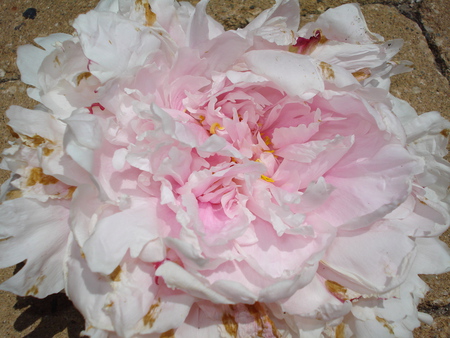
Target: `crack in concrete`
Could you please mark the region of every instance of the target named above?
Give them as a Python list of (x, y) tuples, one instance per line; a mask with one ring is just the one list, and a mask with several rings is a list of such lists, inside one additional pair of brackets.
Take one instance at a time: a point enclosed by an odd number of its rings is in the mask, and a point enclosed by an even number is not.
[(423, 302), (418, 306), (418, 310), (425, 313), (432, 315), (433, 317), (442, 316), (450, 316), (450, 304), (440, 306), (438, 305), (433, 304), (429, 302)]
[(16, 77), (12, 78), (0, 79), (0, 83), (5, 83), (12, 82), (20, 80), (20, 77)]
[(431, 51), (434, 57), (436, 66), (438, 70), (447, 80), (450, 85), (450, 71), (449, 66), (444, 59), (441, 54), (440, 49), (426, 29), (424, 24), (422, 21), (422, 16), (420, 11), (422, 3), (422, 1), (415, 3), (404, 4), (399, 4), (394, 6), (399, 12), (407, 18), (413, 21), (418, 25), (422, 32), (422, 34), (425, 38), (427, 42), (428, 47)]

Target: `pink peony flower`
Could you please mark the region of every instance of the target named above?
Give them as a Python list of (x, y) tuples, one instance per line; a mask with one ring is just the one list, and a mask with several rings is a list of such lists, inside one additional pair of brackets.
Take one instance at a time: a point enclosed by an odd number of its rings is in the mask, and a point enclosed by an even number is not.
[(450, 179), (450, 165), (443, 160), (450, 123), (433, 111), (419, 116), (407, 103), (389, 95), (389, 76), (409, 70), (409, 62), (397, 63), (390, 61), (402, 45), (401, 40), (385, 41), (368, 30), (358, 5), (351, 4), (331, 9), (299, 30), (298, 0), (278, 0), (274, 7), (262, 13), (244, 29), (227, 31), (205, 13), (206, 0), (195, 6), (170, 0), (147, 1), (101, 0), (96, 9), (77, 18), (74, 35), (56, 34), (35, 40), (43, 49), (29, 45), (19, 48), (18, 64), (31, 97), (41, 103), (33, 110), (12, 106), (7, 113), (17, 139), (5, 152), (2, 167), (12, 171), (11, 177), (2, 187), (0, 211), (0, 268), (26, 261), (24, 268), (0, 287), (20, 295), (46, 296), (64, 289), (86, 320), (85, 334), (92, 337), (408, 337), (421, 320), (430, 323), (431, 317), (417, 311), (417, 304), (428, 288), (417, 275), (450, 271), (450, 251), (438, 238), (450, 225), (448, 186)]

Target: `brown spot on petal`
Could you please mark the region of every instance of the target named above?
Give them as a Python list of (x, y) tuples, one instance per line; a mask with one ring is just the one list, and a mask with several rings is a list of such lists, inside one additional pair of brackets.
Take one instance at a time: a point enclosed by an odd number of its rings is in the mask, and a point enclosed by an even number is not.
[(255, 321), (260, 328), (258, 332), (258, 337), (263, 337), (265, 329), (271, 329), (273, 337), (280, 338), (281, 336), (278, 331), (274, 323), (267, 313), (265, 307), (261, 303), (257, 302), (252, 305), (247, 304), (245, 305), (250, 314), (253, 316)]
[(61, 65), (60, 61), (58, 56), (56, 56), (54, 60), (54, 63), (59, 66)]
[(175, 338), (175, 331), (176, 330), (173, 329), (169, 330), (165, 332), (160, 335), (160, 338)]
[(55, 184), (60, 181), (54, 177), (49, 175), (43, 174), (43, 170), (39, 167), (35, 167), (30, 170), (30, 173), (28, 179), (26, 183), (27, 186), (33, 186), (38, 183), (45, 185), (54, 184)]
[(72, 199), (73, 195), (73, 194), (77, 188), (76, 186), (70, 186), (68, 189), (68, 191), (66, 195), (65, 197), (64, 195), (64, 199)]
[(39, 135), (30, 136), (21, 134), (20, 135), (11, 130), (11, 133), (13, 137), (20, 137), (24, 145), (33, 149), (34, 149), (45, 143), (55, 144), (54, 143), (54, 142), (48, 139), (46, 139)]
[(319, 44), (323, 44), (327, 42), (329, 40), (323, 33), (321, 29), (317, 29), (313, 32), (313, 36), (319, 39)]
[(18, 135), (20, 134), (18, 134), (8, 125), (6, 126), (12, 137), (17, 138), (21, 137)]
[(361, 81), (366, 79), (371, 76), (370, 68), (364, 68), (357, 71), (352, 73), (352, 74), (356, 79), (357, 81)]
[(121, 267), (119, 264), (109, 276), (112, 281), (116, 282), (120, 281), (120, 275), (122, 271)]
[(38, 294), (39, 292), (38, 286), (35, 285), (33, 286), (27, 291), (25, 295), (27, 296), (31, 295), (33, 296)]
[(238, 329), (238, 324), (235, 319), (232, 315), (228, 313), (224, 313), (222, 317), (222, 322), (225, 328), (225, 329), (230, 336), (235, 338), (237, 337)]
[(323, 76), (324, 76), (326, 80), (332, 80), (335, 78), (335, 74), (333, 69), (331, 65), (325, 62), (320, 62), (319, 67), (321, 68)]
[(153, 11), (152, 13), (151, 7), (149, 3), (145, 3), (144, 6), (145, 10), (146, 24), (144, 25), (148, 26), (152, 26), (156, 21), (156, 15)]
[(76, 79), (77, 87), (81, 82), (83, 80), (85, 80), (89, 78), (92, 74), (89, 72), (82, 72), (84, 73), (80, 73), (77, 77)]
[(239, 163), (239, 160), (233, 157), (232, 158), (231, 156), (230, 161), (234, 163)]
[(48, 156), (52, 154), (54, 150), (55, 149), (49, 149), (51, 148), (44, 147), (42, 150), (42, 152), (44, 156)]
[(144, 326), (148, 326), (147, 325), (151, 328), (154, 324), (157, 318), (161, 311), (160, 307), (161, 305), (160, 299), (158, 299), (156, 303), (151, 305), (151, 306), (149, 310), (145, 316), (144, 315), (143, 320)]
[(111, 302), (107, 304), (104, 306), (104, 310), (105, 309), (112, 307), (114, 304), (114, 302)]
[(333, 294), (334, 296), (343, 301), (347, 300), (349, 299), (346, 294), (347, 293), (347, 289), (338, 283), (334, 281), (328, 280), (325, 281), (325, 286), (329, 292)]
[(378, 316), (376, 316), (377, 321), (381, 323), (389, 332), (392, 335), (394, 335), (394, 332), (392, 327), (388, 323), (385, 319)]
[(335, 334), (335, 338), (345, 338), (345, 325), (343, 322), (336, 327)]
[(326, 280), (325, 283), (325, 285), (328, 290), (329, 291), (333, 293), (336, 292), (341, 293), (345, 293), (347, 290), (343, 286), (336, 282), (330, 280)]
[(21, 137), (26, 146), (33, 148), (35, 148), (44, 143), (48, 141), (44, 138), (38, 135), (35, 135), (31, 137), (25, 135), (21, 135)]
[(37, 295), (39, 292), (39, 287), (42, 283), (46, 277), (44, 274), (36, 279), (36, 283), (24, 294), (27, 296), (31, 295), (33, 296)]
[(145, 26), (152, 26), (156, 21), (156, 15), (152, 10), (150, 4), (146, 1), (145, 0), (145, 4), (143, 0), (136, 0), (135, 5), (136, 3), (136, 7), (140, 7), (141, 5), (144, 9), (145, 13), (145, 17), (146, 21)]
[(12, 190), (6, 193), (6, 200), (11, 200), (22, 197), (23, 195), (23, 194), (21, 190)]
[(445, 137), (449, 137), (450, 133), (450, 129), (446, 129), (448, 128), (444, 129), (439, 133)]

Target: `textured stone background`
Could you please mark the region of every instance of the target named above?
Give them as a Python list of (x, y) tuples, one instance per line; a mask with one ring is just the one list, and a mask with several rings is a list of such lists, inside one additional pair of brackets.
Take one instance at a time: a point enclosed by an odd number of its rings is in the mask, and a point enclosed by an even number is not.
[[(450, 119), (450, 30), (448, 22), (450, 15), (449, 0), (358, 0), (371, 30), (382, 35), (387, 39), (403, 38), (405, 43), (401, 53), (394, 59), (412, 61), (416, 69), (410, 73), (399, 75), (393, 79), (392, 94), (408, 101), (419, 113), (434, 110), (439, 111)], [(88, 11), (96, 5), (97, 0), (2, 0), (0, 4), (0, 73), (0, 146), (2, 150), (7, 144), (9, 133), (6, 129), (4, 111), (13, 104), (32, 108), (34, 104), (26, 95), (26, 86), (20, 82), (20, 75), (15, 63), (17, 46), (29, 43), (36, 37), (43, 36), (58, 32), (72, 33), (71, 23), (78, 14)], [(0, 291), (0, 337), (78, 337), (83, 327), (83, 319), (63, 294), (52, 295), (43, 300), (35, 299), (31, 297), (20, 297)], [(424, 325), (415, 331), (415, 337), (450, 337), (450, 272), (439, 276), (430, 275), (422, 277), (432, 288), (420, 306), (421, 311), (431, 314), (436, 319), (432, 326)], [(209, 13), (229, 28), (243, 27), (264, 9), (271, 6), (272, 0), (211, 0)], [(353, 1), (339, 0), (300, 0), (302, 20), (302, 24), (314, 19), (328, 8)], [(37, 8), (37, 15), (34, 20), (24, 19), (22, 13), (29, 7)], [(13, 275), (15, 268), (0, 270), (0, 283)], [(447, 231), (441, 238), (450, 245), (450, 235)], [(0, 173), (0, 179), (6, 177), (7, 173)], [(194, 4), (199, 1), (191, 0)]]

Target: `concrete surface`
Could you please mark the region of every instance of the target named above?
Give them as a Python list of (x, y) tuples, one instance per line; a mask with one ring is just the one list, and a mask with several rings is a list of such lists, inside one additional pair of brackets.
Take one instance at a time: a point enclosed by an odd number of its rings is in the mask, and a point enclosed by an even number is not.
[[(406, 44), (395, 60), (409, 60), (415, 63), (415, 72), (399, 75), (393, 79), (392, 94), (409, 101), (419, 112), (438, 110), (450, 119), (450, 40), (450, 30), (448, 21), (450, 16), (449, 0), (359, 0), (370, 29), (388, 39), (403, 38)], [(96, 0), (62, 0), (58, 1), (44, 0), (2, 0), (0, 4), (0, 83), (0, 149), (6, 146), (9, 135), (5, 122), (4, 112), (12, 104), (33, 108), (34, 103), (26, 95), (26, 86), (19, 81), (20, 76), (15, 63), (17, 46), (29, 43), (36, 37), (58, 32), (72, 33), (71, 22), (79, 14), (87, 11), (95, 6)], [(43, 300), (26, 297), (20, 297), (0, 291), (0, 337), (78, 337), (83, 327), (83, 319), (63, 294), (52, 295)], [(420, 310), (430, 314), (436, 319), (433, 325), (423, 325), (414, 332), (415, 337), (450, 337), (450, 273), (437, 276), (431, 275), (422, 276), (432, 289), (420, 306)], [(243, 27), (264, 9), (271, 6), (272, 0), (211, 0), (209, 12), (228, 28)], [(302, 20), (303, 24), (312, 20), (327, 9), (352, 1), (340, 0), (300, 0)], [(29, 7), (37, 8), (37, 17), (33, 20), (23, 18), (22, 13)], [(0, 270), (0, 282), (4, 281), (14, 273), (15, 267)], [(450, 245), (450, 235), (448, 231), (441, 238)], [(8, 173), (0, 173), (0, 179), (5, 178)], [(194, 4), (199, 1), (191, 0)]]

